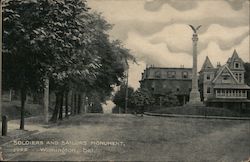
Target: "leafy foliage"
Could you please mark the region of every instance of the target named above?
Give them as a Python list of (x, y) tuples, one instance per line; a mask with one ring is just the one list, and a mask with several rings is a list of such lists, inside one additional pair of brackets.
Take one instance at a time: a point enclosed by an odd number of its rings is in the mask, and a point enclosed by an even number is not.
[[(113, 97), (113, 102), (115, 103), (117, 107), (121, 107), (119, 108), (123, 111), (121, 112), (125, 112), (125, 105), (126, 89), (126, 85), (122, 84), (120, 87), (120, 91), (119, 89), (115, 94), (114, 99)], [(132, 99), (132, 94), (134, 93), (134, 89), (132, 87), (128, 87), (128, 109), (131, 109), (132, 107), (131, 101)]]
[(139, 89), (135, 91), (132, 95), (131, 104), (132, 104), (137, 107), (144, 107), (149, 105), (153, 105), (155, 101), (153, 96), (152, 95), (149, 90), (140, 88)]
[(246, 63), (244, 64), (245, 72), (245, 76), (244, 74), (245, 78), (245, 83), (250, 86), (250, 63)]
[(25, 95), (29, 91), (35, 91), (44, 89), (44, 78), (50, 78), (50, 88), (58, 93), (63, 93), (70, 90), (77, 91), (78, 93), (87, 92), (86, 96), (91, 97), (98, 95), (98, 102), (103, 102), (110, 96), (114, 86), (119, 85), (124, 77), (124, 71), (128, 68), (127, 59), (134, 59), (126, 48), (123, 47), (121, 42), (117, 40), (111, 41), (107, 33), (112, 27), (100, 14), (90, 11), (85, 1), (81, 0), (10, 0), (5, 2), (4, 7), (4, 53), (3, 57), (4, 61), (3, 68), (4, 87), (8, 88), (26, 90), (21, 94)]
[(155, 104), (157, 105), (161, 105), (167, 107), (175, 106), (179, 105), (179, 101), (177, 97), (173, 92), (169, 91), (165, 92), (165, 94), (160, 96), (154, 96), (155, 98), (155, 102), (156, 100)]

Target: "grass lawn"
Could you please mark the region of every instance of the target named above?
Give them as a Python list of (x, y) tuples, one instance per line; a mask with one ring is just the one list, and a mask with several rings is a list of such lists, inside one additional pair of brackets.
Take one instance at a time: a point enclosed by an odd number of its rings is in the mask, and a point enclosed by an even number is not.
[[(21, 105), (20, 101), (14, 100), (16, 101), (10, 101), (12, 102), (6, 101), (2, 102), (2, 105), (3, 115), (7, 115), (9, 120), (18, 119), (20, 118), (20, 113)], [(25, 117), (41, 115), (43, 113), (43, 109), (42, 105), (36, 104), (27, 103), (25, 106)]]
[(248, 111), (242, 109), (241, 112), (234, 110), (225, 108), (207, 107), (198, 107), (184, 106), (182, 107), (168, 107), (160, 108), (158, 107), (154, 109), (150, 109), (152, 110), (150, 112), (162, 114), (172, 114), (187, 115), (191, 115), (214, 116), (218, 116), (237, 117), (250, 117), (249, 109)]
[[(154, 117), (150, 116), (138, 117), (131, 115), (97, 114), (87, 114), (72, 117), (59, 123), (38, 134), (26, 138), (27, 141), (59, 141), (58, 145), (49, 144), (39, 145), (33, 145), (17, 146), (10, 144), (4, 147), (6, 158), (10, 160), (20, 160), (24, 161), (31, 160), (51, 160), (89, 161), (91, 160), (98, 161), (102, 160), (107, 161), (190, 161), (194, 162), (199, 161), (220, 161), (231, 162), (246, 160), (250, 157), (250, 125), (249, 121), (202, 119), (169, 118), (161, 117)], [(118, 146), (107, 146), (90, 144), (91, 142), (102, 141), (100, 142), (111, 141), (122, 142), (126, 145)], [(54, 149), (75, 149), (80, 152), (55, 152), (51, 151), (47, 152), (41, 151), (41, 148)], [(66, 141), (87, 141), (86, 145), (63, 145), (59, 142)], [(27, 148), (29, 151), (18, 153), (13, 151), (14, 148)], [(91, 152), (81, 151), (85, 149), (93, 150)]]

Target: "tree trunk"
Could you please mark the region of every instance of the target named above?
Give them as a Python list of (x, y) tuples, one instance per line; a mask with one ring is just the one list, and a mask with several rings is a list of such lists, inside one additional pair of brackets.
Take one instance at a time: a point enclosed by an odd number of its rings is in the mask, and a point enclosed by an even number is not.
[(73, 115), (74, 111), (74, 91), (72, 89), (71, 94), (71, 113), (69, 114)]
[(78, 94), (74, 93), (74, 115), (78, 114), (77, 113), (77, 95)]
[(20, 125), (20, 129), (23, 130), (24, 130), (24, 118), (25, 106), (26, 96), (26, 92), (25, 88), (22, 88), (21, 91), (21, 112)]
[(65, 93), (61, 92), (60, 94), (60, 98), (59, 109), (59, 120), (62, 120), (63, 118), (63, 101), (64, 95), (63, 94)]
[(65, 118), (68, 118), (68, 111), (69, 113), (68, 106), (68, 96), (69, 92), (67, 91), (66, 90), (65, 97)]
[(51, 117), (50, 121), (55, 122), (57, 121), (59, 109), (60, 97), (59, 98), (60, 95), (57, 91), (56, 93), (56, 102), (55, 107), (53, 111), (52, 118)]
[(12, 89), (10, 89), (9, 92), (9, 100), (11, 103), (12, 99)]
[(82, 113), (81, 112), (82, 102), (82, 96), (79, 92), (78, 97), (78, 114)]
[(84, 113), (87, 113), (87, 110), (86, 105), (87, 107), (86, 100), (86, 95), (87, 94), (83, 93), (83, 101), (82, 99), (83, 103), (82, 106), (83, 104)]
[(48, 123), (49, 115), (49, 95), (50, 97), (49, 92), (49, 79), (47, 78), (46, 77), (44, 90), (43, 97), (43, 101), (44, 115), (44, 119), (45, 123)]

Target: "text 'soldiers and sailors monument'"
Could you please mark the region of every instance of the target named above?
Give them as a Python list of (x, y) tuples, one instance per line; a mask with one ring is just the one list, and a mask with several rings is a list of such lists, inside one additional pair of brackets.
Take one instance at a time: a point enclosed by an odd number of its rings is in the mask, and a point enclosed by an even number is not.
[(192, 39), (193, 43), (193, 60), (192, 77), (192, 88), (190, 94), (189, 105), (203, 105), (202, 101), (201, 103), (200, 93), (198, 89), (198, 84), (197, 67), (197, 48), (198, 36), (197, 32), (201, 26), (200, 24), (197, 28), (193, 27), (195, 26), (189, 25), (193, 31), (194, 32), (193, 35)]

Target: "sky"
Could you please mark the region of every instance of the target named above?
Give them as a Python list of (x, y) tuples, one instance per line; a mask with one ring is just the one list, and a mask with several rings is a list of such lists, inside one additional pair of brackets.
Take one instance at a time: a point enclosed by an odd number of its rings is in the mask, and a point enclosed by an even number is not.
[(249, 47), (249, 17), (250, 0), (87, 0), (88, 6), (94, 11), (102, 13), (102, 16), (111, 24), (113, 24), (113, 29), (109, 31), (110, 39), (117, 39), (121, 40), (126, 48), (130, 49), (131, 53), (137, 60), (137, 64), (130, 63), (129, 74), (129, 85), (135, 88), (139, 88), (139, 81), (141, 78), (141, 74), (147, 65), (153, 65), (157, 67), (180, 67), (182, 64), (185, 67), (192, 67), (192, 31), (188, 24), (196, 26), (203, 25), (198, 32), (199, 37), (198, 46), (198, 69), (200, 69), (207, 55), (215, 67), (218, 61), (223, 65), (231, 55), (235, 48), (239, 55), (245, 62), (249, 62), (250, 58)]

